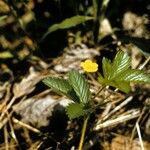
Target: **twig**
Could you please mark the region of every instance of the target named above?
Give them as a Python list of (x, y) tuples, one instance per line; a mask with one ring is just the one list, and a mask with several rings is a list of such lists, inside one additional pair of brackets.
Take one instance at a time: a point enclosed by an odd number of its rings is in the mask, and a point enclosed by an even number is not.
[(140, 143), (141, 147), (141, 150), (144, 150), (144, 147), (141, 135), (140, 128), (138, 123), (136, 123), (136, 127), (139, 138)]
[(138, 69), (141, 70), (147, 65), (150, 60), (150, 55), (145, 61)]
[(10, 102), (8, 104), (5, 109), (2, 113), (0, 117), (0, 121), (2, 121), (3, 118), (12, 105), (15, 101), (16, 99), (15, 95)]
[(8, 125), (4, 126), (4, 131), (5, 143), (5, 150), (9, 150), (8, 146), (9, 148), (8, 143), (8, 137), (7, 126)]
[[(138, 125), (141, 120), (146, 108), (144, 107), (141, 113), (136, 122), (136, 125), (138, 123)], [(131, 136), (130, 141), (132, 141), (134, 137), (136, 129), (136, 127), (137, 126), (135, 125), (132, 131), (132, 132)]]
[(15, 134), (15, 131), (12, 124), (11, 117), (10, 119), (11, 115), (8, 113), (7, 112), (8, 121), (11, 132), (12, 133), (10, 133), (12, 137), (18, 145), (18, 143), (19, 143)]
[(13, 117), (12, 119), (14, 123), (16, 123), (32, 131), (36, 133), (40, 133), (40, 130), (37, 129), (25, 123), (24, 123)]
[(122, 108), (124, 106), (130, 102), (133, 98), (133, 96), (129, 96), (128, 98), (119, 105), (114, 108), (108, 115), (103, 118), (103, 120), (105, 120), (111, 115)]
[(100, 129), (108, 127), (114, 125), (127, 121), (137, 117), (140, 115), (140, 110), (132, 110), (129, 114), (122, 116), (122, 115), (115, 119), (112, 119), (100, 124), (97, 124), (95, 128), (93, 129), (96, 131)]
[(110, 117), (111, 115), (117, 111), (130, 102), (133, 98), (133, 96), (129, 96), (128, 98), (119, 105), (114, 108), (109, 114), (105, 116), (100, 120), (97, 122), (97, 125), (101, 123), (103, 121)]

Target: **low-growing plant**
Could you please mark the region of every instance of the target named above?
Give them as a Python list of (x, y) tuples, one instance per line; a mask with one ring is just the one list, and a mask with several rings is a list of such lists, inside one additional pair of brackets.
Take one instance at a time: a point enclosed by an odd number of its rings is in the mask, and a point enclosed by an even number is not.
[[(50, 87), (55, 91), (66, 96), (73, 101), (66, 108), (66, 112), (68, 116), (70, 119), (74, 119), (80, 117), (85, 117), (81, 136), (79, 147), (79, 150), (82, 150), (83, 143), (87, 124), (89, 118), (91, 114), (92, 113), (96, 110), (97, 106), (93, 104), (93, 99), (92, 94), (90, 91), (90, 86), (87, 81), (87, 80), (83, 74), (79, 73), (79, 71), (75, 70), (71, 70), (68, 74), (68, 78), (66, 79), (62, 79), (58, 78), (50, 77), (45, 78), (43, 81), (46, 85)], [(98, 80), (102, 87), (109, 86), (110, 86), (114, 87), (123, 92), (127, 93), (131, 90), (130, 83), (130, 82), (134, 82), (138, 83), (142, 82), (146, 83), (150, 83), (150, 76), (140, 70), (130, 68), (131, 59), (128, 55), (128, 54), (121, 51), (119, 51), (116, 55), (113, 61), (110, 60), (106, 58), (103, 58), (102, 63), (102, 68), (103, 72), (102, 73), (98, 73)], [(85, 60), (87, 61), (81, 63), (81, 66), (85, 72), (96, 72), (98, 69), (98, 64), (93, 62), (90, 60)]]

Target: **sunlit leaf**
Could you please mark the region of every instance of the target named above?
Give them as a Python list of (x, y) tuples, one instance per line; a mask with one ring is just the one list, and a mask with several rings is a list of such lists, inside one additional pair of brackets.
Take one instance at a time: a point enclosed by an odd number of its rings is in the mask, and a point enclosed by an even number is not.
[(5, 52), (0, 52), (0, 58), (3, 59), (12, 58), (14, 56), (8, 51), (3, 51)]
[(150, 75), (148, 75), (142, 71), (141, 70), (129, 69), (127, 70), (118, 76), (117, 78), (118, 82), (120, 79), (120, 81), (133, 82), (145, 82), (150, 83)]
[(74, 90), (67, 80), (63, 79), (49, 77), (43, 80), (43, 81), (46, 85), (50, 87), (55, 91), (61, 94), (63, 94), (72, 99), (73, 100), (78, 102), (79, 100), (79, 99), (76, 94)]
[[(116, 77), (122, 72), (126, 70), (130, 67), (131, 60), (127, 53), (125, 53), (121, 51), (119, 51), (116, 55), (113, 61), (111, 69), (111, 74), (110, 75), (111, 77), (110, 78), (112, 79)], [(110, 71), (109, 69), (108, 71)]]
[(128, 93), (129, 92), (131, 88), (130, 86), (130, 82), (141, 82), (150, 83), (150, 75), (145, 74), (143, 71), (135, 69), (131, 69), (129, 68), (130, 66), (131, 59), (126, 53), (119, 51), (116, 55), (112, 63), (109, 59), (104, 58), (102, 64), (103, 62), (103, 73), (104, 77), (100, 74), (99, 73), (98, 81), (102, 84), (106, 86), (108, 85), (117, 88), (122, 91), (126, 93)]
[(90, 95), (91, 95), (90, 93), (89, 86), (83, 75), (78, 72), (78, 71), (73, 70), (69, 72), (69, 83), (71, 84), (77, 95), (80, 99), (80, 102), (83, 104), (88, 104), (88, 103), (90, 99)]
[(44, 36), (44, 37), (48, 35), (46, 34), (48, 34), (55, 31), (59, 29), (67, 29), (75, 26), (85, 22), (89, 20), (91, 20), (94, 18), (89, 16), (84, 16), (76, 15), (78, 16), (74, 16), (70, 18), (68, 18), (57, 24), (55, 24), (49, 27), (48, 30)]
[(78, 103), (73, 103), (69, 104), (66, 108), (66, 112), (69, 118), (72, 119), (77, 118), (84, 115), (84, 110), (82, 105)]

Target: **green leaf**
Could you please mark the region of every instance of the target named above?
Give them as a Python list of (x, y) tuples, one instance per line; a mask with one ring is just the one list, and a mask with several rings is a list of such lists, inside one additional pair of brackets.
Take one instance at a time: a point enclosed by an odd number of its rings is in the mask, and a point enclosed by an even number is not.
[(4, 16), (0, 16), (0, 22), (4, 20), (9, 16), (5, 15)]
[(55, 91), (58, 93), (66, 95), (68, 97), (74, 101), (78, 102), (79, 100), (79, 99), (76, 94), (74, 90), (67, 80), (63, 79), (56, 78), (50, 77), (47, 78), (43, 80), (44, 84), (45, 84), (50, 87)]
[(113, 87), (115, 87), (120, 90), (126, 93), (127, 93), (131, 90), (130, 83), (131, 82), (119, 81), (113, 81), (109, 82), (109, 85)]
[(84, 110), (82, 105), (78, 103), (73, 103), (69, 104), (66, 108), (66, 112), (69, 118), (72, 119), (77, 118), (84, 115)]
[(103, 76), (99, 74), (98, 79), (98, 81), (102, 84), (106, 86), (108, 85), (114, 87), (115, 87), (120, 90), (126, 93), (128, 93), (129, 92), (131, 88), (130, 87), (130, 82), (123, 81), (109, 80), (102, 77)]
[(61, 23), (55, 24), (49, 27), (48, 30), (44, 36), (44, 37), (48, 35), (46, 34), (48, 34), (55, 31), (59, 29), (67, 29), (73, 27), (77, 25), (85, 22), (89, 20), (91, 20), (94, 18), (89, 16), (84, 16), (76, 15), (78, 16), (74, 16), (70, 18), (68, 18), (62, 21)]
[(150, 75), (145, 74), (144, 72), (140, 70), (132, 69), (128, 68), (130, 67), (131, 58), (125, 53), (121, 51), (119, 51), (114, 59), (112, 63), (111, 62), (111, 61), (105, 58), (103, 58), (103, 63), (102, 61), (103, 67), (103, 71), (104, 77), (100, 74), (99, 73), (98, 81), (102, 84), (106, 86), (107, 85), (115, 87), (124, 92), (127, 93), (129, 92), (131, 88), (130, 87), (130, 82), (141, 82), (150, 83)]
[(111, 61), (104, 57), (102, 61), (103, 69), (104, 78), (109, 79), (110, 77), (110, 73), (112, 68), (111, 67)]
[(106, 85), (108, 84), (105, 84), (106, 80), (105, 82), (105, 78), (103, 78), (103, 77), (99, 72), (98, 75), (98, 80), (101, 84)]
[[(119, 51), (116, 55), (114, 59), (112, 64), (111, 71), (110, 73), (112, 73), (108, 76), (112, 76), (110, 78), (112, 79), (116, 77), (122, 72), (126, 70), (130, 67), (131, 60), (127, 53), (125, 53), (121, 51)], [(110, 71), (109, 69), (108, 71)]]
[(14, 56), (8, 51), (3, 51), (5, 52), (0, 52), (0, 58), (3, 59), (12, 58)]
[(85, 104), (85, 105), (89, 103), (87, 102), (89, 102), (91, 93), (90, 94), (89, 86), (86, 80), (85, 81), (85, 77), (77, 71), (73, 70), (69, 72), (69, 82), (72, 86), (73, 88), (80, 100), (80, 103)]
[(96, 0), (92, 0), (93, 10), (93, 16), (95, 20), (97, 19), (97, 15), (98, 7), (98, 1)]
[(140, 70), (133, 69), (129, 69), (127, 70), (118, 76), (117, 78), (118, 82), (120, 79), (120, 81), (133, 82), (143, 82), (150, 83), (150, 75), (148, 75), (142, 71)]

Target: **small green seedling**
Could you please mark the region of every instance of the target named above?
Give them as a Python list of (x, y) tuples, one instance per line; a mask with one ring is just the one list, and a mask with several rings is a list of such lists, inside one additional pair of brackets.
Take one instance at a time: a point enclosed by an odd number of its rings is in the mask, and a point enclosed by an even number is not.
[(69, 118), (72, 119), (82, 116), (86, 113), (86, 111), (90, 106), (91, 93), (89, 89), (89, 85), (86, 80), (84, 76), (77, 71), (75, 70), (73, 70), (69, 72), (68, 76), (68, 80), (62, 79), (57, 78), (49, 77), (43, 80), (44, 83), (50, 87), (55, 91), (61, 94), (63, 94), (69, 98), (69, 99), (73, 100), (74, 103), (69, 104), (69, 105), (66, 109), (66, 111), (68, 115)]
[[(68, 73), (68, 79), (64, 79), (49, 77), (43, 80), (44, 83), (48, 86), (52, 88), (53, 90), (66, 96), (70, 99), (74, 101), (66, 107), (66, 112), (68, 116), (70, 119), (74, 119), (83, 116), (85, 117), (82, 133), (81, 139), (80, 141), (79, 150), (83, 149), (82, 148), (84, 137), (87, 121), (90, 115), (96, 108), (96, 106), (93, 106), (91, 94), (90, 89), (90, 87), (84, 75), (75, 70), (73, 70)], [(111, 86), (116, 88), (122, 91), (123, 92), (127, 93), (131, 90), (130, 83), (130, 82), (134, 82), (139, 83), (139, 82), (150, 83), (150, 75), (145, 74), (143, 71), (135, 69), (131, 69), (130, 67), (131, 59), (127, 54), (121, 51), (119, 51), (112, 62), (108, 59), (107, 58), (103, 58), (102, 63), (103, 74), (98, 73), (98, 82), (104, 86)], [(81, 63), (81, 66), (85, 72), (96, 72), (98, 69), (98, 64), (95, 63), (90, 60), (86, 60), (86, 61)]]

